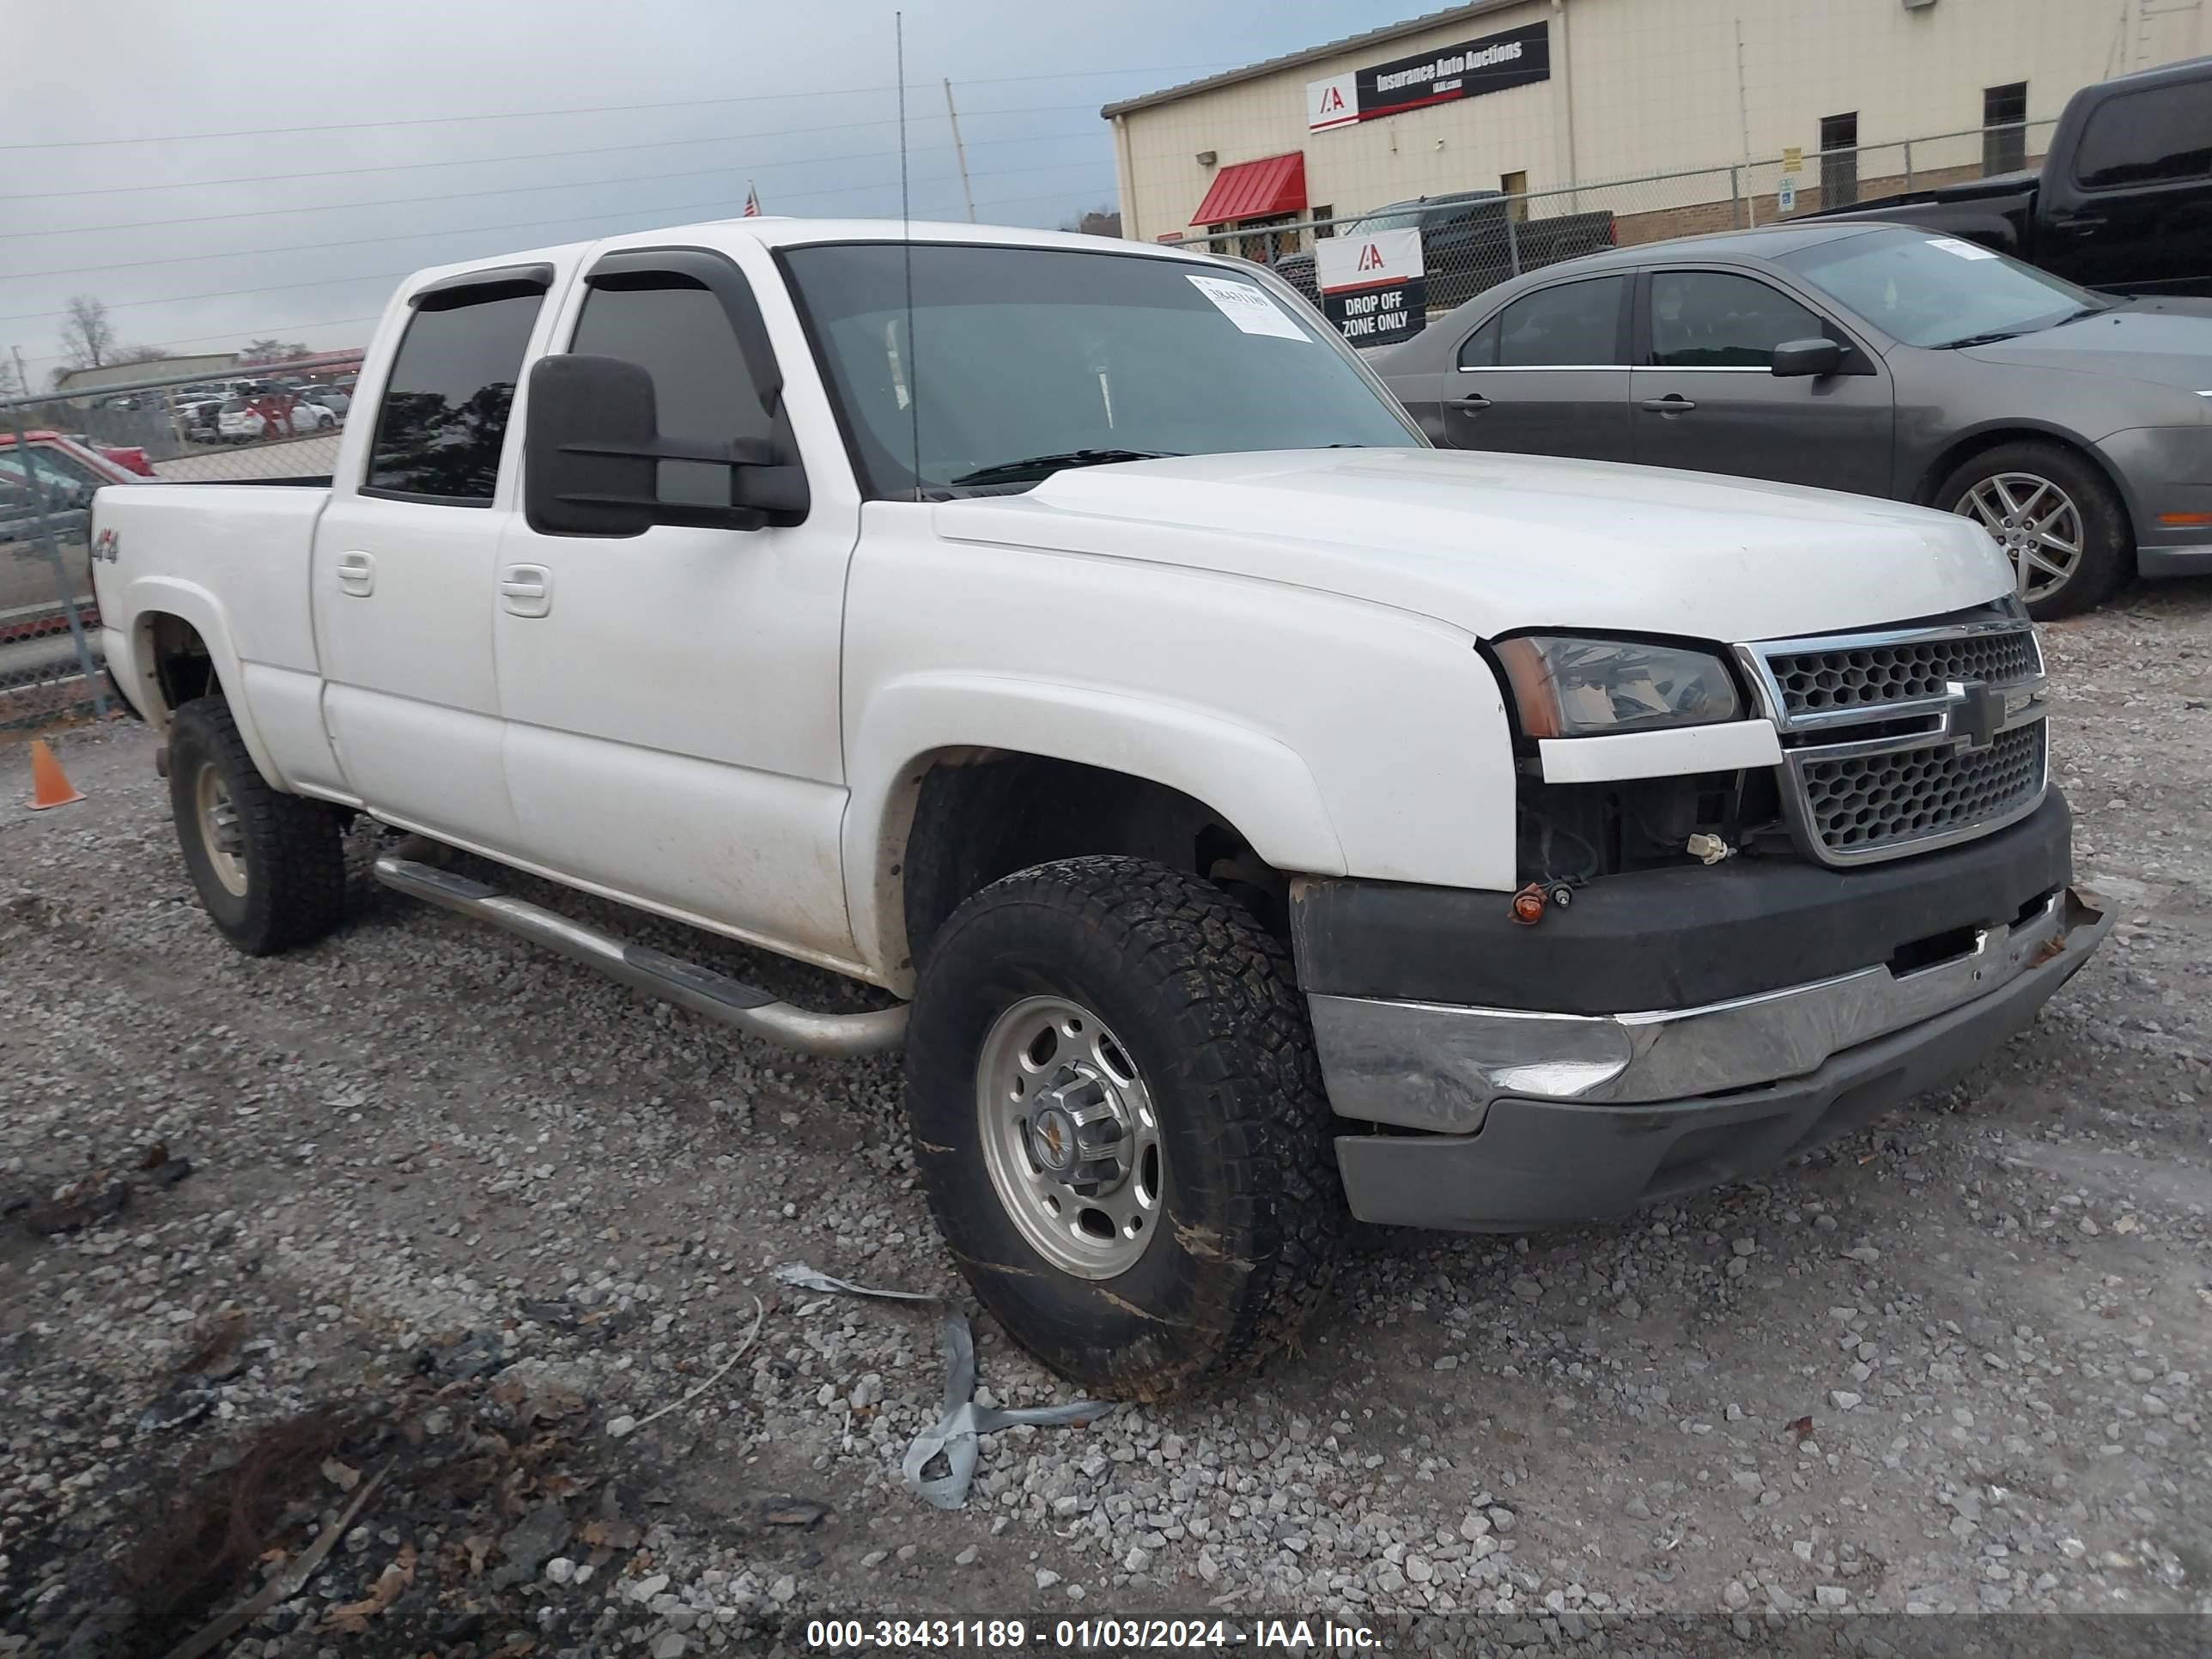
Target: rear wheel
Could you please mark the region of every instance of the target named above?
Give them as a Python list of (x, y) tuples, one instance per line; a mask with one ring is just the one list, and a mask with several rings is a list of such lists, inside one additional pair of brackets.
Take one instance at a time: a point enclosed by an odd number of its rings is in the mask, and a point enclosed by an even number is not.
[(2075, 615), (2095, 607), (2118, 588), (2132, 569), (2132, 539), (2124, 507), (2102, 474), (2087, 460), (2057, 444), (2027, 441), (2002, 445), (1976, 456), (1952, 473), (1937, 492), (1936, 503), (1981, 524), (2004, 550), (2014, 568), (2016, 591), (2039, 621)]
[(908, 1108), (919, 1167), (933, 1214), (980, 1300), (1018, 1345), (1083, 1388), (1120, 1398), (1153, 1400), (1200, 1392), (1255, 1364), (1292, 1339), (1331, 1281), (1346, 1220), (1331, 1149), (1332, 1117), (1321, 1086), (1306, 1015), (1282, 947), (1219, 890), (1139, 859), (1100, 856), (1048, 864), (1007, 878), (968, 900), (931, 941), (909, 1026)]
[(343, 910), (344, 873), (341, 825), (331, 807), (271, 788), (256, 768), (224, 700), (212, 696), (186, 702), (177, 711), (169, 738), (169, 781), (173, 811), (185, 864), (210, 919), (227, 939), (247, 955), (267, 955), (320, 939), (336, 927)]

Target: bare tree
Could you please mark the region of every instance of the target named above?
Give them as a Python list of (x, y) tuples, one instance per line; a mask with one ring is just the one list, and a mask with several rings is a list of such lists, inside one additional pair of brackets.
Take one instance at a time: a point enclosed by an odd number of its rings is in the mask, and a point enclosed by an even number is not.
[(66, 319), (60, 336), (64, 354), (72, 368), (97, 368), (115, 361), (115, 334), (104, 301), (92, 295), (78, 295), (68, 301)]
[(238, 360), (241, 367), (276, 363), (308, 356), (309, 349), (304, 343), (285, 342), (270, 337), (251, 340), (240, 351)]
[(173, 355), (165, 348), (149, 343), (142, 343), (117, 348), (110, 360), (114, 364), (150, 364), (167, 361)]

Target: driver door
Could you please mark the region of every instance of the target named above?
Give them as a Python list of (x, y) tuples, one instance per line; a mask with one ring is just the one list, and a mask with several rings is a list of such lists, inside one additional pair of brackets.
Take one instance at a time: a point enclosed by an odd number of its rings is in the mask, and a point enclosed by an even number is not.
[[(1892, 380), (1878, 356), (1858, 347), (1839, 326), (1771, 283), (1743, 271), (1661, 268), (1646, 272), (1642, 288), (1638, 362), (1629, 376), (1635, 460), (1641, 464), (1790, 482), (1880, 496), (1891, 492), (1894, 417)], [(1838, 340), (1845, 353), (1837, 373), (1816, 377), (1779, 377), (1771, 373), (1773, 349), (1783, 343), (1824, 337)]]
[[(840, 720), (840, 640), (845, 569), (858, 537), (858, 500), (849, 489), (816, 488), (804, 523), (750, 531), (659, 525), (629, 538), (545, 534), (516, 514), (498, 549), (492, 636), (504, 731), (503, 762), (524, 858), (557, 877), (814, 959), (849, 963), (854, 952), (838, 850), (845, 800)], [(653, 379), (660, 434), (716, 444), (769, 434), (775, 415), (763, 409), (731, 313), (757, 303), (739, 269), (726, 254), (685, 247), (605, 254), (578, 287), (555, 331), (556, 349), (639, 363)], [(658, 493), (665, 501), (728, 504), (727, 469), (663, 460)]]

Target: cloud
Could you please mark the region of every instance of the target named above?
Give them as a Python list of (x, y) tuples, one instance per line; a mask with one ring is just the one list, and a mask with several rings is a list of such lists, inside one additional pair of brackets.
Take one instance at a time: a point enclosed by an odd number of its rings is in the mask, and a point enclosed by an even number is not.
[[(757, 1), (397, 0), (347, 8), (286, 0), (226, 0), (221, 5), (21, 8), (10, 14), (11, 86), (0, 111), (0, 349), (19, 343), (39, 380), (58, 359), (62, 307), (79, 292), (105, 299), (119, 338), (184, 351), (227, 349), (255, 335), (277, 334), (321, 347), (360, 343), (398, 276), (427, 264), (738, 213), (750, 184), (769, 213), (895, 217), (900, 204), (891, 4), (763, 4)], [(964, 216), (942, 81), (952, 80), (980, 219), (1049, 225), (1115, 199), (1112, 146), (1100, 103), (1391, 20), (1401, 9), (1245, 1), (1205, 9), (1161, 0), (1054, 9), (1014, 0), (943, 0), (906, 6), (908, 162), (915, 217)]]

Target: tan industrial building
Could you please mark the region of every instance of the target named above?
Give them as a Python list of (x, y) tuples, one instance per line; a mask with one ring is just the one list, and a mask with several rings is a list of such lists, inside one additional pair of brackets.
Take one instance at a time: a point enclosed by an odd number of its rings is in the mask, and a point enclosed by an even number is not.
[(1916, 183), (1947, 182), (2033, 161), (2067, 98), (2084, 83), (2212, 51), (2212, 0), (1480, 0), (1110, 106), (1124, 235), (1149, 240), (1245, 232), (1232, 246), (1263, 258), (1299, 237), (1267, 228), (1358, 213), (1406, 198), (1480, 189), (1529, 192), (1529, 215), (1609, 208), (1625, 242), (1747, 222)]

